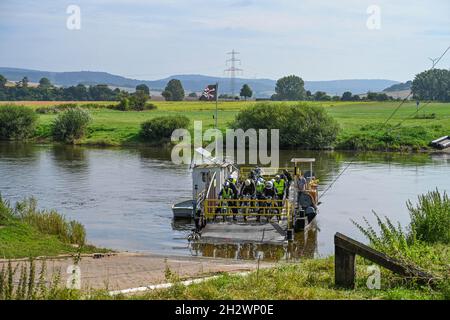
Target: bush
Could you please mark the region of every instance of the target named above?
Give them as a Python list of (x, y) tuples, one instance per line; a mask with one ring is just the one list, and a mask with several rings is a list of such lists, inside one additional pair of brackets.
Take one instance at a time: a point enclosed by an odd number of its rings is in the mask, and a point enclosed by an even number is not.
[(121, 111), (128, 111), (130, 108), (130, 101), (129, 99), (125, 97), (126, 98), (121, 99), (119, 103), (115, 106), (112, 106), (112, 110), (113, 109)]
[(409, 200), (407, 206), (410, 212), (411, 221), (407, 229), (401, 227), (400, 223), (394, 223), (387, 217), (382, 218), (374, 212), (379, 230), (378, 233), (365, 217), (363, 219), (366, 225), (365, 227), (352, 220), (353, 224), (363, 233), (370, 242), (371, 246), (393, 257), (401, 260), (407, 264), (418, 266), (439, 273), (446, 273), (448, 276), (448, 265), (450, 250), (448, 250), (448, 243), (450, 243), (450, 202), (446, 193), (440, 194), (438, 190), (419, 196), (419, 204), (415, 208)]
[(157, 109), (157, 106), (152, 103), (145, 102), (147, 103), (143, 104), (136, 104), (136, 100), (135, 99), (124, 98), (116, 105), (112, 105), (107, 107), (114, 110), (123, 111), (139, 111), (152, 110)]
[(187, 128), (189, 124), (190, 120), (185, 116), (165, 116), (163, 117), (157, 117), (151, 120), (142, 123), (141, 128), (140, 135), (144, 140), (153, 142), (157, 141), (166, 140), (170, 139), (173, 131), (180, 128)]
[(410, 200), (407, 203), (407, 207), (410, 212), (411, 221), (410, 228), (412, 233), (417, 240), (429, 243), (436, 243), (440, 242), (446, 244), (450, 244), (450, 200), (445, 192), (441, 195), (438, 190), (419, 196), (417, 206), (413, 206)]
[(55, 140), (64, 142), (69, 143), (73, 143), (84, 136), (87, 127), (91, 120), (90, 114), (86, 111), (78, 108), (73, 108), (75, 109), (70, 109), (58, 115), (54, 121), (52, 125), (52, 133)]
[(238, 113), (232, 126), (233, 128), (247, 130), (251, 128), (258, 129), (280, 129), (280, 147), (285, 148), (292, 148), (296, 147), (310, 149), (320, 149), (325, 148), (333, 144), (336, 138), (339, 128), (338, 124), (332, 117), (328, 115), (323, 107), (311, 106), (302, 103), (288, 104), (259, 103), (250, 108), (243, 110)]
[(9, 105), (0, 106), (0, 140), (17, 140), (29, 138), (34, 132), (36, 124), (37, 117), (33, 110), (22, 106)]

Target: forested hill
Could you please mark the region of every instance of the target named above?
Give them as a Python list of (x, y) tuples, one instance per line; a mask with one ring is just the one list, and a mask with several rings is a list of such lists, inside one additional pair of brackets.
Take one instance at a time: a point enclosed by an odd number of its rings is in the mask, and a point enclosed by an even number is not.
[[(176, 75), (157, 80), (145, 80), (133, 79), (111, 74), (106, 72), (88, 71), (64, 72), (53, 72), (14, 68), (0, 67), (0, 74), (12, 81), (19, 81), (26, 76), (32, 82), (37, 82), (43, 77), (48, 78), (53, 84), (66, 87), (76, 85), (81, 83), (86, 85), (105, 84), (115, 87), (134, 88), (139, 84), (146, 84), (153, 90), (163, 90), (168, 81), (175, 78), (181, 80), (183, 86), (186, 91), (201, 91), (206, 85), (218, 82), (221, 92), (226, 93), (231, 92), (229, 78), (207, 76), (203, 75)], [(305, 81), (305, 89), (312, 92), (323, 91), (331, 95), (341, 95), (344, 91), (349, 91), (353, 93), (379, 92), (388, 87), (398, 83), (398, 81), (378, 79), (350, 79), (346, 80), (312, 81)], [(271, 79), (250, 79), (238, 78), (236, 81), (236, 91), (240, 89), (244, 83), (248, 84), (258, 97), (270, 97), (274, 92), (276, 81)]]

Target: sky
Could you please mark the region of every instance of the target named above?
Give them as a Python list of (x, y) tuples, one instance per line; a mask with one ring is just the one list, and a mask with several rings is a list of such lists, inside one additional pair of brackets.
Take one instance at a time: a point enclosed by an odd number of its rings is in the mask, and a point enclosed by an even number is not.
[[(103, 71), (138, 79), (151, 80), (177, 74), (202, 74), (216, 76), (225, 76), (227, 53), (233, 49), (239, 52), (243, 72), (238, 75), (245, 78), (267, 78), (276, 79), (289, 74), (296, 74), (307, 80), (360, 79), (386, 79), (405, 81), (431, 66), (430, 58), (438, 57), (450, 44), (450, 0), (413, 1), (399, 0), (214, 0), (46, 0), (0, 0), (0, 66), (52, 71)], [(438, 63), (440, 68), (450, 68), (450, 52)], [(72, 4), (79, 8), (79, 19), (69, 8)]]

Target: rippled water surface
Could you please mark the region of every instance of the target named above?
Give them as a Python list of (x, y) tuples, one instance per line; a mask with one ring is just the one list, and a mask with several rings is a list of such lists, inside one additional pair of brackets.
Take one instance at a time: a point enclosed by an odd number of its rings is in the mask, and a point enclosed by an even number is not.
[(189, 222), (172, 220), (171, 204), (191, 197), (191, 174), (188, 167), (175, 165), (170, 162), (170, 151), (152, 148), (132, 149), (109, 149), (0, 143), (0, 191), (3, 197), (13, 202), (28, 196), (35, 196), (41, 208), (54, 208), (71, 218), (77, 219), (86, 226), (89, 241), (95, 245), (124, 250), (171, 254), (218, 256), (234, 258), (253, 259), (256, 251), (263, 251), (268, 259), (274, 260), (289, 256), (309, 256), (326, 255), (333, 252), (333, 234), (338, 231), (359, 239), (364, 240), (353, 225), (351, 219), (361, 222), (363, 215), (373, 222), (372, 211), (388, 216), (404, 225), (408, 224), (408, 214), (405, 203), (408, 199), (415, 201), (418, 194), (437, 188), (448, 191), (450, 187), (450, 154), (429, 154), (407, 155), (374, 153), (355, 156), (354, 154), (337, 152), (286, 151), (281, 153), (282, 166), (287, 165), (292, 157), (313, 157), (317, 159), (316, 174), (320, 180), (322, 191), (343, 170), (352, 159), (356, 159), (341, 177), (322, 198), (316, 227), (306, 235), (296, 234), (296, 243), (277, 247), (257, 245), (204, 245), (189, 246), (186, 238), (193, 225)]

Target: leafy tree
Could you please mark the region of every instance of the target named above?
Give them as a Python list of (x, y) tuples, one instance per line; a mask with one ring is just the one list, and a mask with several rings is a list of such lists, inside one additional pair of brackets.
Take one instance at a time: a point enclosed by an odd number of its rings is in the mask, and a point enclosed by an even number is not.
[(314, 100), (319, 101), (327, 101), (331, 100), (331, 98), (330, 96), (325, 93), (327, 92), (320, 91), (316, 91), (314, 94)]
[(6, 86), (7, 80), (3, 75), (0, 75), (0, 88), (4, 88)]
[(145, 84), (140, 84), (136, 86), (136, 92), (141, 90), (142, 91), (149, 96), (150, 96), (150, 91), (149, 87)]
[(434, 100), (446, 102), (450, 101), (450, 71), (445, 69), (430, 69), (432, 70), (425, 71), (416, 75), (412, 83), (411, 89), (413, 94), (414, 99), (423, 100)]
[(353, 99), (352, 93), (348, 91), (347, 91), (343, 93), (341, 99), (343, 101), (352, 101)]
[(380, 93), (376, 96), (376, 100), (379, 101), (386, 101), (390, 99), (390, 98), (387, 94), (383, 93)]
[(294, 75), (290, 75), (282, 78), (277, 81), (275, 90), (276, 94), (272, 97), (276, 100), (289, 100), (294, 101), (303, 100), (306, 95), (304, 87), (304, 81), (299, 77)]
[(145, 107), (146, 103), (149, 98), (149, 95), (145, 92), (142, 90), (137, 90), (136, 92), (131, 98), (130, 104), (131, 108), (132, 108), (137, 111), (141, 111), (145, 109)]
[(42, 89), (48, 88), (52, 86), (52, 85), (49, 79), (45, 77), (44, 77), (39, 80), (39, 84), (38, 87)]
[(67, 101), (71, 100), (78, 101), (94, 101), (98, 100), (103, 101), (120, 100), (122, 92), (119, 88), (112, 90), (106, 85), (98, 85), (87, 88), (83, 84), (79, 84), (76, 86), (71, 86), (66, 88), (53, 86), (47, 78), (40, 79), (38, 87), (28, 87), (28, 78), (24, 77), (23, 79), (17, 82), (15, 87), (2, 87), (0, 91), (0, 100), (14, 101), (21, 100), (37, 101), (41, 100), (58, 101)]
[(196, 92), (191, 92), (188, 96), (188, 97), (193, 98), (197, 98), (198, 97)]
[(166, 90), (162, 92), (162, 96), (164, 97), (166, 101), (171, 101), (172, 99), (172, 93), (169, 91)]
[(170, 95), (169, 96), (166, 92), (165, 96), (163, 91), (163, 95), (166, 100), (173, 101), (181, 101), (184, 99), (185, 93), (180, 80), (176, 79), (171, 79), (166, 86), (164, 91), (170, 93)]
[(377, 94), (378, 93), (368, 91), (366, 96), (367, 100), (374, 101), (376, 100)]
[(28, 77), (25, 76), (22, 80), (21, 83), (22, 81), (22, 86), (23, 88), (27, 88), (29, 83), (29, 81)]
[(248, 99), (246, 98), (251, 98), (253, 94), (253, 92), (249, 86), (248, 84), (244, 84), (240, 92), (240, 96), (245, 98), (246, 101)]
[(310, 90), (307, 90), (306, 93), (306, 99), (308, 100), (312, 100), (312, 94)]
[(336, 139), (339, 128), (337, 123), (326, 111), (323, 107), (309, 106), (303, 103), (287, 103), (283, 104), (263, 103), (259, 103), (249, 108), (243, 109), (237, 114), (233, 123), (232, 127), (236, 129), (240, 128), (246, 130), (253, 128), (258, 129), (279, 129), (280, 138), (279, 142), (281, 148), (297, 148), (318, 149), (325, 148), (333, 144)]
[(74, 93), (75, 99), (73, 100), (80, 100), (85, 101), (83, 100), (88, 100), (89, 98), (88, 90), (85, 85), (81, 84), (79, 84), (75, 87), (74, 88)]
[(16, 83), (16, 87), (19, 88), (27, 88), (29, 83), (29, 81), (27, 77), (25, 76), (23, 79), (17, 82)]
[(367, 94), (367, 100), (372, 101), (386, 101), (391, 99), (393, 98), (384, 93), (380, 93), (372, 92), (369, 91)]
[(124, 111), (128, 111), (130, 108), (130, 99), (127, 97), (122, 97), (119, 103), (116, 108), (116, 110)]
[[(101, 84), (94, 86), (90, 86), (88, 92), (89, 90), (89, 95), (92, 101), (102, 101), (115, 100), (116, 97), (115, 96), (112, 90), (105, 84)], [(113, 99), (110, 98), (114, 97)]]

